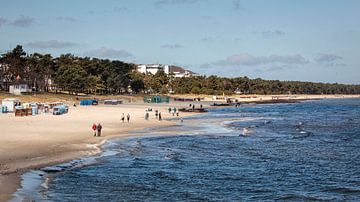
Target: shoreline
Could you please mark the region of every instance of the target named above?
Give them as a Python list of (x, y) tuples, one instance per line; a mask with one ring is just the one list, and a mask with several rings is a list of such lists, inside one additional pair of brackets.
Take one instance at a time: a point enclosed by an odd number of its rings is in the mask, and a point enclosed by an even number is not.
[[(66, 138), (58, 142), (52, 142), (55, 137), (50, 137), (49, 143), (46, 141), (38, 145), (22, 148), (23, 153), (15, 157), (11, 156), (7, 161), (2, 161), (4, 156), (0, 155), (0, 187), (0, 201), (6, 201), (11, 199), (13, 195), (21, 185), (21, 175), (31, 170), (68, 162), (72, 160), (91, 156), (95, 156), (102, 152), (101, 146), (111, 139), (120, 139), (132, 137), (136, 137), (137, 135), (130, 134), (139, 131), (143, 131), (147, 129), (151, 129), (176, 125), (174, 118), (166, 111), (169, 106), (185, 107), (191, 102), (177, 102), (169, 104), (152, 105), (144, 103), (138, 104), (125, 104), (118, 107), (99, 106), (93, 107), (80, 107), (73, 109), (75, 111), (81, 108), (80, 118), (86, 117), (89, 112), (96, 111), (98, 116), (102, 109), (115, 110), (111, 115), (118, 114), (122, 110), (134, 110), (134, 117), (136, 124), (126, 128), (118, 126), (123, 126), (119, 119), (112, 117), (106, 117), (112, 121), (105, 127), (110, 127), (108, 133), (106, 130), (106, 135), (101, 137), (93, 137), (86, 132), (88, 134), (83, 134), (78, 138), (73, 139)], [(165, 120), (162, 121), (154, 120), (145, 121), (143, 117), (144, 109), (149, 106), (161, 109)], [(33, 149), (37, 146), (41, 147), (50, 143), (56, 148), (49, 148), (30, 154), (26, 153), (29, 149)], [(43, 114), (39, 121), (48, 121), (49, 117), (54, 122), (58, 121), (57, 116), (50, 116)], [(17, 119), (17, 124), (24, 125), (29, 128), (29, 125), (25, 124), (23, 119), (32, 119), (37, 117), (22, 118), (14, 117), (11, 120)], [(199, 114), (194, 112), (186, 113), (181, 113), (181, 117), (187, 117)], [(345, 97), (337, 97), (332, 97), (320, 98), (318, 99), (349, 98), (359, 98), (359, 96)], [(55, 138), (61, 136), (65, 131), (57, 132)], [(304, 99), (293, 99), (298, 101), (315, 100), (310, 98)], [(22, 145), (27, 144), (26, 140), (21, 139)], [(40, 134), (36, 134), (41, 138), (49, 138)], [(72, 121), (78, 121), (70, 118), (67, 124)], [(90, 125), (88, 125), (85, 131), (89, 131)], [(89, 121), (84, 121), (91, 123), (92, 119), (88, 117)], [(10, 145), (16, 143), (16, 139), (14, 142), (10, 141)], [(251, 104), (252, 102), (245, 102), (243, 104)], [(276, 102), (273, 104), (280, 103), (287, 103), (285, 102)], [(63, 146), (60, 144), (70, 144), (70, 145)], [(46, 132), (39, 129), (42, 134)], [(278, 101), (285, 101), (283, 98)], [(79, 133), (84, 133), (82, 129)], [(30, 144), (35, 142), (31, 140)], [(262, 103), (262, 100), (257, 101)]]
[[(71, 108), (69, 114), (58, 116), (43, 114), (33, 117), (16, 117), (6, 114), (0, 116), (0, 121), (5, 122), (0, 126), (0, 130), (7, 130), (7, 134), (0, 136), (3, 145), (0, 149), (0, 201), (6, 201), (11, 199), (13, 195), (21, 185), (21, 175), (31, 170), (64, 163), (76, 159), (96, 155), (102, 152), (101, 146), (110, 139), (132, 137), (132, 132), (141, 131), (147, 129), (175, 125), (174, 120), (165, 120), (173, 117), (165, 111), (170, 106), (169, 104), (151, 105), (161, 111), (164, 120), (159, 121), (153, 116), (147, 122), (143, 117), (145, 110), (150, 104), (133, 105), (131, 104), (125, 104), (118, 107), (108, 106), (81, 107)], [(104, 127), (103, 132), (101, 137), (93, 137), (90, 128), (92, 121), (88, 113), (94, 113), (94, 116), (100, 116), (105, 119), (102, 123)], [(119, 111), (126, 111), (131, 111), (132, 117), (130, 123), (120, 123)], [(70, 128), (57, 130), (51, 129), (58, 120), (63, 125)], [(87, 120), (81, 120), (82, 123), (86, 123), (86, 128), (79, 128), (79, 123), (71, 125), (72, 121), (74, 123), (87, 116)], [(194, 113), (181, 113), (181, 117), (185, 117), (195, 115)], [(64, 136), (65, 133), (72, 131), (73, 137), (68, 137)], [(49, 126), (38, 127), (40, 125), (48, 122)], [(23, 134), (26, 131), (31, 134)], [(31, 138), (32, 134), (34, 138)], [(106, 111), (107, 113), (101, 112)]]

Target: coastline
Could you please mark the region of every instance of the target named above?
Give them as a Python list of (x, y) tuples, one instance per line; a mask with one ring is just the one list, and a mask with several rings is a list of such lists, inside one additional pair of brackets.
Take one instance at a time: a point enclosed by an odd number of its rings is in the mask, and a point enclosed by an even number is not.
[[(154, 128), (175, 125), (174, 121), (169, 120), (158, 121), (152, 112), (148, 121), (144, 120), (145, 109), (149, 107), (157, 109), (162, 112), (163, 119), (174, 118), (167, 112), (167, 108), (175, 105), (165, 104), (156, 105), (148, 104), (125, 104), (118, 106), (101, 106), (81, 107), (71, 108), (68, 115), (56, 116), (43, 114), (33, 117), (15, 117), (7, 114), (0, 116), (1, 124), (0, 130), (7, 132), (0, 137), (3, 146), (0, 149), (0, 201), (6, 201), (12, 198), (12, 194), (21, 186), (21, 175), (30, 170), (58, 164), (84, 157), (98, 155), (101, 151), (101, 146), (108, 140), (114, 138), (122, 138), (131, 137), (131, 132), (140, 131), (150, 128)], [(101, 122), (103, 126), (103, 132), (101, 137), (93, 137), (90, 127), (93, 122)], [(130, 123), (121, 123), (120, 118), (121, 113), (127, 113), (131, 113), (131, 118)], [(194, 115), (194, 113), (181, 113), (180, 116), (183, 117)]]
[[(5, 115), (0, 116), (2, 123), (0, 130), (8, 132), (4, 135), (0, 136), (0, 140), (6, 145), (5, 148), (0, 148), (0, 201), (6, 201), (12, 198), (12, 194), (20, 187), (21, 179), (21, 175), (30, 170), (58, 164), (84, 157), (98, 155), (101, 151), (101, 147), (107, 140), (115, 138), (125, 138), (134, 136), (130, 132), (142, 131), (146, 129), (175, 125), (174, 120), (169, 120), (159, 121), (155, 119), (153, 113), (151, 113), (149, 122), (144, 120), (144, 113), (146, 108), (150, 107), (161, 111), (164, 119), (174, 117), (166, 111), (169, 106), (183, 107), (187, 107), (190, 102), (176, 102), (169, 104), (160, 104), (129, 103), (118, 106), (101, 106), (81, 107), (71, 108), (69, 114), (61, 116), (56, 116), (43, 114), (35, 117), (17, 117)], [(348, 98), (359, 98), (359, 96), (319, 96), (298, 96), (292, 99), (301, 101), (319, 99)], [(104, 127), (103, 137), (92, 137), (90, 127), (93, 122), (101, 121)], [(132, 116), (130, 124), (120, 122), (120, 113), (131, 112)], [(257, 102), (267, 101), (272, 96), (265, 96), (263, 97), (257, 97)], [(181, 117), (195, 115), (198, 113), (181, 113)], [(77, 134), (70, 137), (65, 136), (66, 133)], [(240, 100), (246, 103), (252, 103), (252, 100)], [(59, 121), (63, 126), (56, 126)], [(23, 134), (25, 130), (29, 134)], [(47, 126), (41, 126), (46, 123)]]

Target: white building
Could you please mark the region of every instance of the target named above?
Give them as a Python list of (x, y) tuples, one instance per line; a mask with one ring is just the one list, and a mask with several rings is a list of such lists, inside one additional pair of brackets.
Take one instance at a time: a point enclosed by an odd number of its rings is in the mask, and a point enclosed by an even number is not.
[(14, 85), (10, 85), (9, 88), (9, 93), (16, 95), (21, 95), (23, 93), (31, 92), (31, 89), (28, 88), (30, 87), (26, 84), (12, 84)]
[(169, 73), (165, 71), (168, 69), (168, 65), (156, 64), (140, 64), (142, 65), (138, 65), (137, 70), (138, 71), (142, 73), (148, 73), (155, 74), (159, 71), (162, 70), (167, 74)]
[(173, 74), (175, 78), (176, 77), (184, 77), (197, 76), (199, 75), (189, 70), (187, 70), (181, 67), (172, 65), (154, 64), (142, 64), (137, 66), (137, 71), (138, 71), (142, 73), (148, 73), (155, 74), (159, 71), (161, 70), (164, 71), (165, 74)]

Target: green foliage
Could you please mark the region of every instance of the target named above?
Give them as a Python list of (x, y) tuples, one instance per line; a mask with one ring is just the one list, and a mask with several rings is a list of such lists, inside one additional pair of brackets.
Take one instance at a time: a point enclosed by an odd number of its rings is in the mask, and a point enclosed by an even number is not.
[[(15, 81), (20, 77), (22, 81), (38, 90), (47, 91), (50, 87), (59, 90), (65, 90), (71, 93), (102, 93), (106, 94), (121, 93), (126, 93), (130, 87), (133, 93), (160, 93), (165, 94), (171, 91), (178, 94), (183, 94), (187, 93), (216, 95), (229, 94), (240, 91), (245, 94), (360, 94), (360, 85), (350, 85), (307, 82), (291, 81), (265, 80), (259, 78), (255, 79), (250, 79), (247, 77), (227, 78), (215, 76), (204, 76), (176, 78), (174, 74), (167, 75), (162, 71), (158, 71), (155, 75), (149, 74), (141, 74), (135, 70), (135, 65), (115, 60), (114, 61), (87, 57), (82, 58), (69, 54), (65, 54), (55, 58), (48, 54), (44, 54), (35, 53), (28, 56), (19, 44), (11, 51), (0, 56), (1, 73), (3, 84), (3, 88), (7, 89), (9, 84)], [(49, 81), (54, 82), (49, 87)]]
[(88, 84), (87, 75), (86, 71), (82, 69), (79, 65), (67, 65), (69, 64), (60, 66), (56, 73), (55, 81), (61, 89), (66, 90), (70, 92), (74, 92), (76, 93), (81, 92), (88, 87), (87, 84)]

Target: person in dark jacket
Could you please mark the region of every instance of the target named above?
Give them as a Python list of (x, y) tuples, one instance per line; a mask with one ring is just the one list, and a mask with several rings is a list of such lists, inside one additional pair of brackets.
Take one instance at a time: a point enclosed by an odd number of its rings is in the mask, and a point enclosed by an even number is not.
[(101, 136), (102, 126), (100, 123), (97, 125), (97, 132), (98, 132), (97, 136)]

